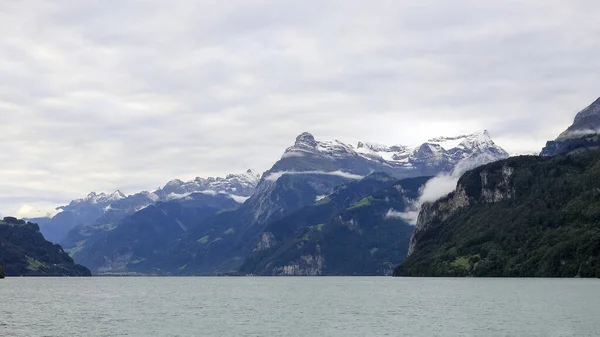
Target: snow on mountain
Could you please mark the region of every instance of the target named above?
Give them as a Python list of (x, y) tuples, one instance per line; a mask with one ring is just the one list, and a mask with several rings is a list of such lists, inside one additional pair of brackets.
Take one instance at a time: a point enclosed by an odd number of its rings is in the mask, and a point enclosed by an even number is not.
[(162, 187), (153, 192), (144, 191), (130, 196), (127, 196), (118, 190), (110, 194), (91, 192), (86, 197), (72, 201), (68, 206), (62, 206), (60, 209), (64, 210), (82, 203), (97, 205), (106, 209), (119, 209), (118, 205), (111, 205), (117, 203), (125, 203), (131, 199), (143, 200), (143, 203), (147, 205), (161, 201), (167, 201), (187, 197), (194, 193), (202, 193), (210, 195), (225, 194), (243, 198), (249, 197), (253, 192), (261, 176), (252, 170), (239, 174), (229, 174), (225, 178), (217, 177), (202, 178), (198, 177), (191, 181), (184, 181), (176, 179), (170, 181)]
[(169, 182), (163, 187), (154, 192), (162, 200), (174, 199), (178, 196), (185, 197), (193, 193), (203, 192), (206, 194), (210, 193), (219, 194), (228, 194), (240, 197), (249, 197), (254, 191), (260, 179), (260, 175), (252, 170), (249, 170), (241, 174), (228, 174), (225, 178), (217, 177), (201, 178), (199, 177), (191, 181), (185, 182), (177, 179)]
[(242, 203), (252, 195), (261, 177), (251, 169), (241, 174), (231, 174), (223, 178), (219, 177), (199, 178), (186, 182), (176, 179), (169, 182), (162, 187), (153, 192), (144, 191), (128, 196), (118, 190), (110, 194), (91, 192), (84, 198), (73, 200), (67, 205), (56, 208), (60, 212), (52, 218), (41, 218), (31, 219), (40, 224), (42, 232), (54, 242), (59, 242), (72, 229), (78, 226), (101, 225), (114, 224), (126, 216), (139, 211), (159, 202), (171, 201), (177, 199), (188, 200), (194, 198), (195, 193), (201, 193), (207, 195), (226, 195), (238, 203)]
[(82, 203), (103, 204), (120, 200), (127, 197), (120, 191), (118, 190), (110, 194), (102, 193), (98, 194), (94, 192), (89, 193), (85, 198), (72, 201), (78, 203)]
[(494, 143), (487, 131), (450, 137), (442, 137), (431, 139), (425, 143), (416, 147), (401, 145), (390, 146), (377, 143), (359, 142), (356, 147), (337, 140), (331, 141), (318, 141), (309, 133), (303, 133), (297, 137), (295, 144), (287, 149), (281, 159), (270, 172), (287, 171), (344, 171), (347, 167), (348, 173), (353, 174), (366, 175), (374, 171), (380, 171), (388, 173), (400, 178), (418, 175), (419, 173), (431, 174), (422, 170), (430, 168), (434, 168), (440, 171), (451, 171), (454, 166), (463, 160), (475, 156), (479, 157), (483, 156), (492, 161), (508, 158), (508, 153)]
[[(61, 207), (56, 219), (43, 219), (38, 222), (49, 224), (41, 227), (45, 229), (55, 226), (54, 222), (60, 222), (64, 225), (59, 234), (64, 234), (65, 229), (96, 224), (113, 224), (128, 215), (161, 201), (184, 200), (192, 199), (200, 193), (206, 195), (225, 195), (242, 204), (249, 198), (249, 208), (256, 208), (254, 216), (258, 219), (263, 214), (284, 214), (280, 206), (283, 196), (276, 194), (296, 188), (301, 185), (305, 187), (303, 199), (313, 202), (317, 196), (330, 194), (334, 188), (347, 181), (366, 176), (374, 172), (383, 172), (400, 179), (410, 177), (435, 175), (441, 172), (450, 172), (459, 162), (477, 157), (477, 162), (488, 162), (508, 157), (508, 154), (491, 140), (489, 133), (485, 132), (449, 137), (436, 138), (416, 147), (401, 145), (389, 145), (361, 142), (354, 146), (337, 140), (329, 141), (318, 141), (311, 133), (303, 133), (297, 137), (295, 142), (263, 177), (251, 170), (238, 174), (232, 174), (222, 177), (196, 178), (190, 181), (172, 180), (153, 192), (142, 192), (126, 197), (120, 190), (110, 194), (93, 192), (84, 198), (72, 201), (69, 205)], [(278, 186), (282, 176), (288, 176), (285, 180), (291, 186)], [(299, 185), (291, 181), (295, 180), (303, 180)], [(290, 197), (289, 202), (296, 197)]]
[(364, 177), (376, 172), (382, 172), (399, 179), (421, 176), (434, 176), (443, 172), (450, 172), (461, 162), (472, 160), (480, 164), (507, 158), (509, 154), (494, 143), (485, 131), (477, 133), (452, 137), (439, 137), (416, 147), (401, 145), (387, 145), (365, 142), (358, 143), (356, 147), (338, 140), (329, 141), (318, 140), (311, 134), (306, 132), (299, 135), (294, 144), (286, 149), (280, 160), (276, 162), (270, 170), (265, 173), (254, 194), (245, 205), (250, 211), (256, 223), (263, 222), (291, 211), (295, 207), (302, 207), (313, 202), (318, 196), (331, 194), (336, 187), (360, 177)]

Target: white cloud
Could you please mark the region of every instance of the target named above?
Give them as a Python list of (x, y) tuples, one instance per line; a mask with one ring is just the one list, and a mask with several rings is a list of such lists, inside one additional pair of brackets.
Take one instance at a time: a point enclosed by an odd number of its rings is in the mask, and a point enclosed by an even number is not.
[(413, 209), (407, 210), (403, 212), (397, 211), (393, 209), (391, 209), (386, 213), (385, 218), (390, 219), (400, 219), (405, 221), (409, 223), (410, 224), (416, 224), (418, 218), (419, 212), (417, 209)]
[(412, 0), (339, 1), (327, 0), (318, 2), (261, 0), (204, 1), (95, 1), (66, 0), (53, 2), (31, 1), (4, 1), (0, 3), (0, 166), (0, 210), (17, 212), (22, 205), (37, 203), (61, 204), (95, 190), (111, 191), (118, 188), (128, 193), (154, 188), (175, 177), (189, 178), (237, 172), (251, 167), (264, 172), (292, 143), (296, 135), (307, 130), (322, 139), (338, 139), (348, 142), (369, 141), (388, 144), (418, 143), (434, 136), (447, 135), (466, 129), (488, 129), (509, 152), (537, 150), (570, 125), (573, 115), (599, 96), (600, 70), (597, 17), (600, 13), (598, 1), (584, 0), (568, 2), (555, 0), (512, 1), (424, 0), (417, 7)]
[(405, 210), (396, 214), (396, 217), (401, 218), (413, 225), (416, 225), (421, 208), (424, 203), (429, 203), (434, 202), (446, 196), (456, 189), (458, 181), (463, 174), (470, 170), (489, 162), (488, 158), (484, 156), (480, 157), (469, 158), (460, 162), (451, 173), (442, 173), (430, 179), (421, 189), (418, 200), (409, 202)]
[(360, 175), (353, 174), (338, 170), (339, 171), (332, 171), (328, 172), (324, 171), (282, 171), (271, 173), (263, 179), (270, 181), (276, 181), (280, 178), (285, 175), (325, 175), (336, 176), (349, 179), (358, 180), (365, 178)]

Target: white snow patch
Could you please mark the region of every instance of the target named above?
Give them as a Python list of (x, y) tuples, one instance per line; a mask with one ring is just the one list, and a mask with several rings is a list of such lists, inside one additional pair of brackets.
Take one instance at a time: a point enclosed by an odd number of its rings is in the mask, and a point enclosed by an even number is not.
[(152, 204), (144, 204), (146, 205), (141, 205), (135, 208), (135, 212), (138, 212), (149, 207)]
[(393, 152), (377, 152), (377, 156), (378, 155), (383, 159), (387, 161), (395, 161), (394, 156), (397, 154)]
[(148, 193), (147, 195), (148, 199), (149, 199), (153, 202), (157, 202), (161, 199), (160, 198), (156, 193), (152, 192), (153, 193)]
[(457, 147), (464, 141), (463, 137), (455, 138), (442, 138), (434, 140), (430, 140), (429, 142), (440, 146), (446, 150), (449, 150)]
[(229, 197), (233, 199), (236, 202), (240, 204), (242, 204), (246, 202), (250, 197), (239, 196), (237, 195), (229, 194)]
[(317, 196), (315, 201), (317, 201), (317, 202), (324, 199), (328, 197), (327, 195), (319, 195)]

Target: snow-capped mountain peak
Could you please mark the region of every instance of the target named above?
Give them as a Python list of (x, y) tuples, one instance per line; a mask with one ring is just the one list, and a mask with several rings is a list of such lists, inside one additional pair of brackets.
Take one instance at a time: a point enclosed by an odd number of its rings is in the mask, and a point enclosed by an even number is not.
[(315, 138), (311, 133), (305, 132), (301, 134), (296, 138), (295, 147), (304, 148), (313, 148), (317, 147), (318, 143), (316, 142)]
[(344, 143), (337, 140), (331, 141), (317, 141), (311, 133), (305, 132), (297, 137), (294, 145), (286, 150), (282, 158), (291, 157), (301, 157), (308, 154), (323, 156), (341, 157), (355, 153), (353, 146)]
[(243, 173), (237, 174), (230, 174), (225, 177), (214, 177), (202, 178), (198, 177), (190, 181), (184, 181), (177, 179), (171, 181), (161, 188), (154, 192), (162, 200), (169, 200), (190, 195), (191, 193), (220, 194), (225, 194), (246, 197), (250, 196), (254, 191), (261, 177), (252, 170), (248, 170)]
[(493, 142), (489, 133), (486, 129), (485, 131), (469, 134), (465, 134), (457, 136), (451, 137), (441, 137), (435, 138), (428, 140), (428, 143), (435, 144), (439, 145), (446, 150), (448, 150), (459, 147), (471, 147), (476, 144), (489, 144)]
[(170, 181), (165, 185), (165, 187), (170, 186), (180, 186), (184, 184), (184, 182), (182, 180), (178, 179), (174, 179)]
[(110, 202), (117, 201), (126, 198), (126, 197), (121, 191), (117, 190), (111, 194), (91, 192), (85, 198), (76, 200), (73, 202), (80, 203), (85, 202), (95, 204), (104, 204)]
[(280, 161), (269, 172), (295, 171), (328, 172), (342, 167), (346, 173), (365, 175), (375, 171), (385, 172), (400, 177), (413, 176), (419, 172), (423, 174), (429, 174), (441, 171), (451, 170), (459, 161), (475, 156), (483, 155), (489, 161), (499, 160), (508, 157), (508, 153), (494, 143), (487, 131), (473, 133), (450, 137), (440, 137), (431, 139), (423, 144), (415, 147), (400, 145), (391, 146), (367, 142), (359, 142), (356, 147), (339, 141), (326, 141), (316, 140), (312, 134), (305, 132), (298, 136), (294, 145), (286, 150)]
[(126, 195), (119, 190), (117, 190), (111, 194), (108, 199), (109, 201), (113, 201), (120, 200), (126, 198)]
[(381, 144), (373, 143), (359, 142), (357, 145), (357, 149), (367, 149), (371, 151), (378, 152), (391, 152), (391, 150), (389, 146)]

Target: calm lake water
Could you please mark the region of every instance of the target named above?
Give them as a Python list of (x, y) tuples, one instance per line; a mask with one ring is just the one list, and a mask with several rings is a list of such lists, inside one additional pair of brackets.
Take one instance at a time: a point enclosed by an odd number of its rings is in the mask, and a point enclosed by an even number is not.
[(0, 281), (0, 336), (285, 336), (600, 336), (600, 280), (499, 279), (348, 278), (10, 278)]

